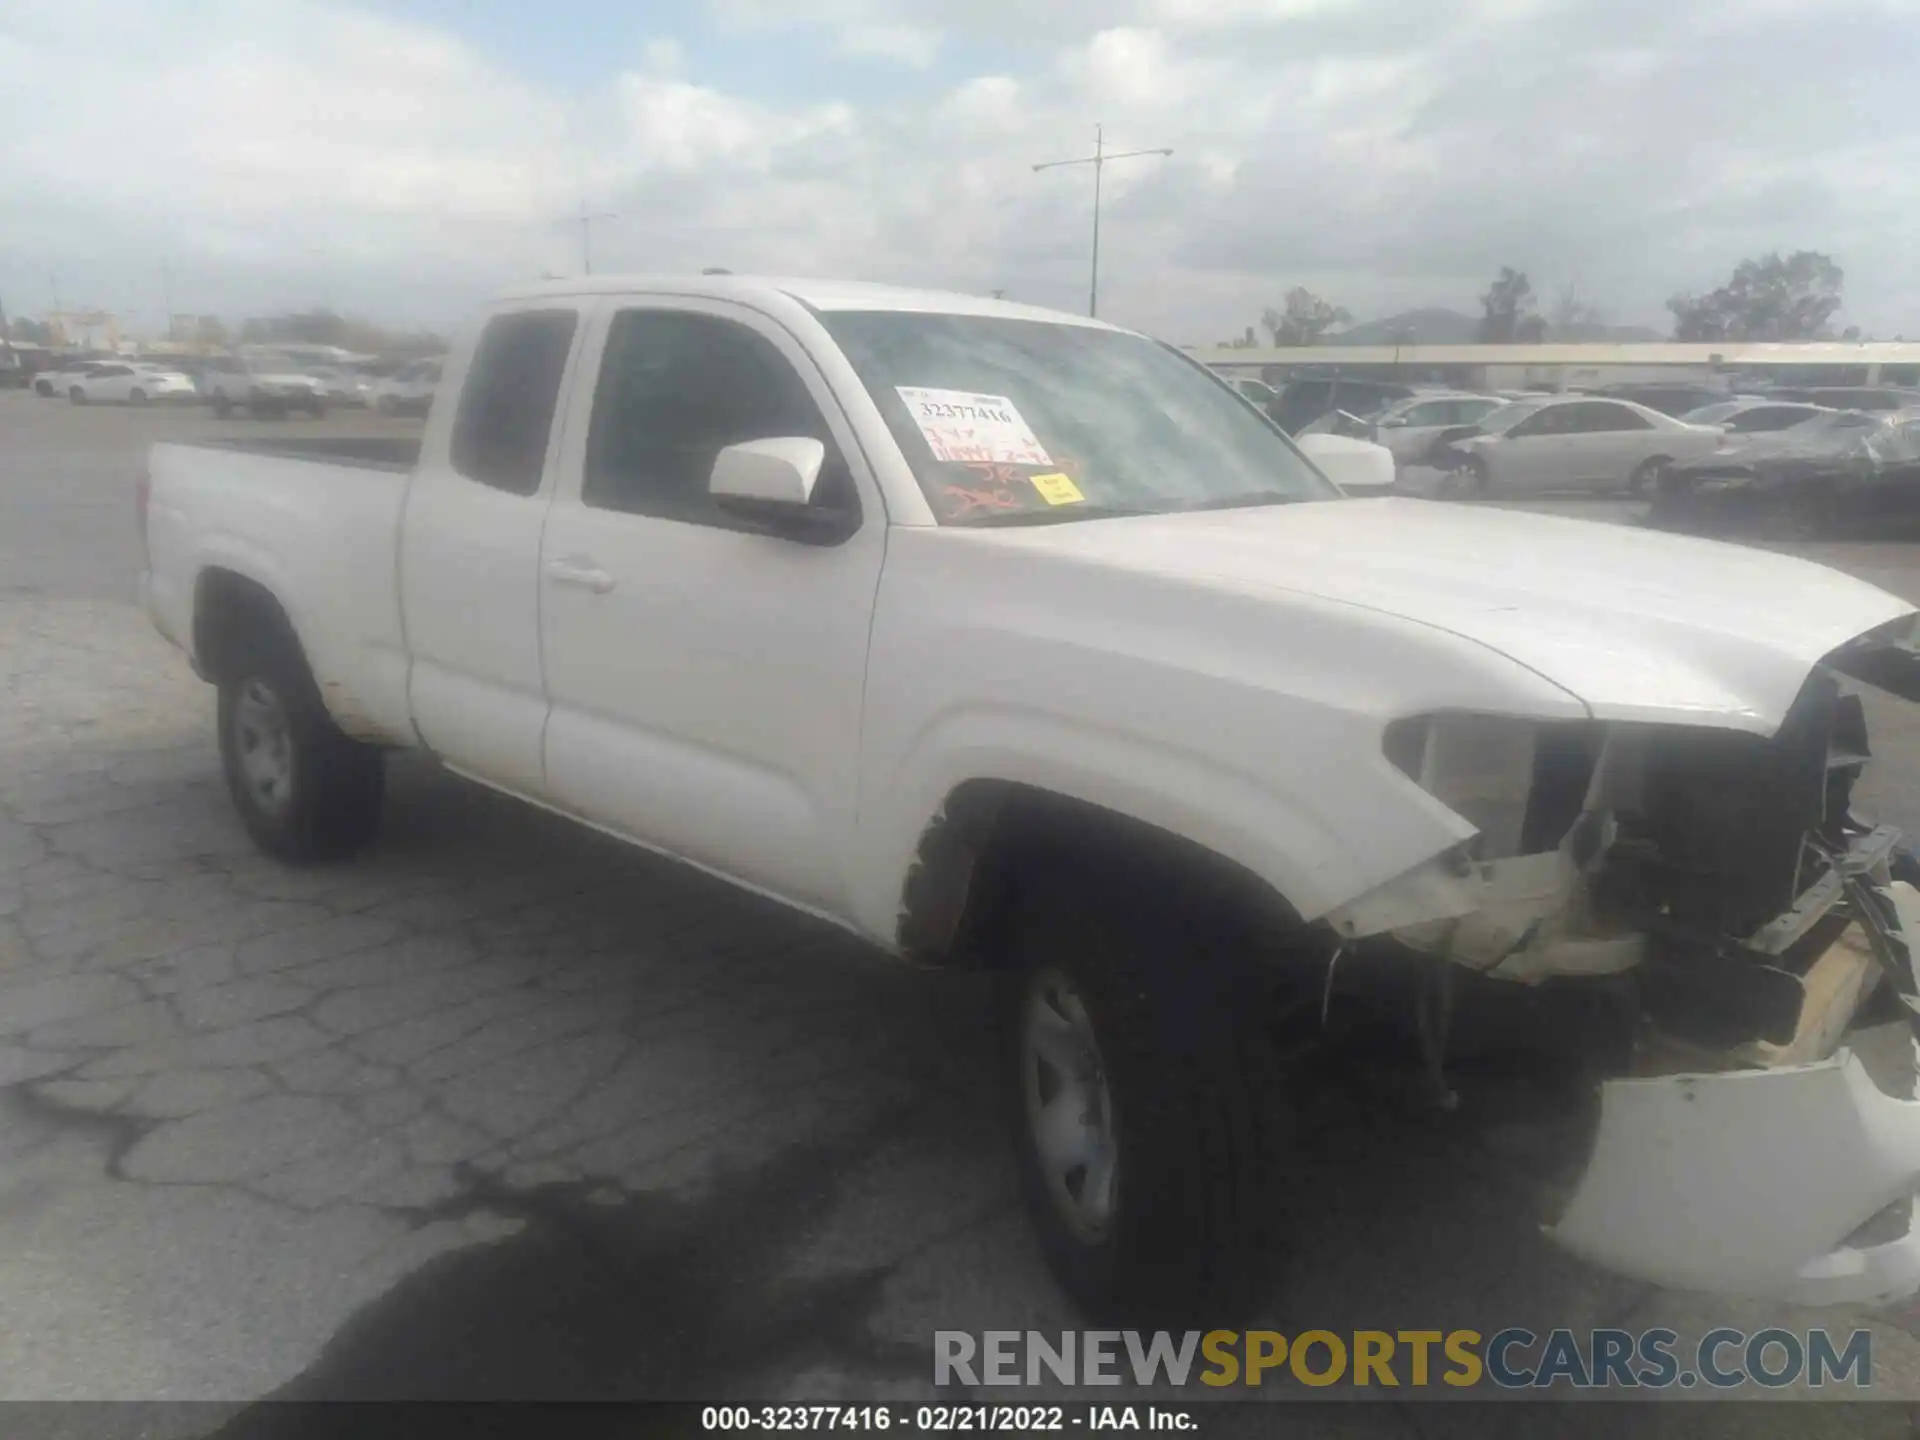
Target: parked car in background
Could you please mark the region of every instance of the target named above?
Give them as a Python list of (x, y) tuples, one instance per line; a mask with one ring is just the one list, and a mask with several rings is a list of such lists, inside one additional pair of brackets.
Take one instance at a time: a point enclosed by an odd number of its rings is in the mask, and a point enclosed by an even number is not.
[(192, 379), (179, 371), (132, 363), (105, 363), (93, 367), (87, 373), (72, 377), (67, 388), (68, 397), (73, 404), (106, 403), (126, 403), (138, 405), (161, 401), (193, 401), (199, 395)]
[(442, 363), (438, 358), (414, 362), (403, 367), (393, 375), (375, 383), (370, 392), (370, 402), (380, 413), (388, 415), (411, 414), (426, 414), (441, 378)]
[(219, 416), (225, 417), (238, 407), (246, 407), (255, 418), (301, 410), (317, 418), (323, 415), (327, 404), (319, 381), (307, 373), (290, 368), (287, 362), (248, 357), (218, 357), (207, 362), (201, 388)]
[(113, 362), (102, 359), (63, 360), (57, 367), (39, 374), (33, 382), (34, 392), (44, 398), (66, 397), (75, 378), (90, 373), (93, 369)]
[(1784, 430), (1832, 412), (1829, 408), (1813, 404), (1748, 398), (1718, 402), (1687, 412), (1679, 417), (1684, 423), (1715, 426), (1727, 434), (1745, 434)]
[(301, 372), (310, 376), (318, 383), (323, 398), (329, 405), (350, 406), (365, 406), (371, 403), (375, 381), (364, 374), (345, 366), (308, 365), (300, 368)]
[(36, 377), (57, 367), (58, 361), (49, 347), (28, 342), (4, 340), (0, 342), (0, 387), (25, 389), (31, 387)]
[(1355, 415), (1366, 415), (1392, 402), (1413, 397), (1417, 392), (1415, 388), (1404, 384), (1335, 376), (1294, 379), (1286, 383), (1267, 411), (1274, 421), (1289, 434), (1296, 434), (1313, 421), (1337, 408)]
[(1642, 405), (1618, 399), (1577, 396), (1530, 402), (1515, 402), (1484, 417), (1474, 434), (1448, 443), (1465, 461), (1453, 474), (1479, 488), (1546, 489), (1569, 488), (1621, 489), (1637, 494), (1647, 489), (1670, 461), (1711, 453), (1723, 437), (1716, 427), (1689, 424)]
[(1677, 417), (1691, 410), (1732, 398), (1724, 387), (1678, 382), (1627, 383), (1623, 382), (1596, 387), (1589, 392), (1592, 396), (1628, 401), (1671, 417)]
[(1272, 405), (1279, 397), (1279, 392), (1258, 378), (1243, 376), (1226, 377), (1231, 386), (1252, 403), (1270, 413)]
[(1695, 531), (1763, 531), (1799, 538), (1815, 538), (1851, 529), (1911, 530), (1920, 525), (1920, 412), (1829, 411), (1784, 431), (1751, 435), (1710, 455), (1668, 466), (1645, 520), (1656, 527)]
[(1767, 391), (1767, 398), (1813, 404), (1833, 409), (1881, 412), (1890, 412), (1920, 407), (1920, 391), (1884, 386), (1817, 387), (1777, 387)]
[(1398, 466), (1425, 465), (1442, 436), (1462, 425), (1475, 425), (1510, 402), (1495, 396), (1460, 392), (1421, 395), (1391, 404), (1366, 417), (1374, 432), (1368, 437), (1390, 450)]

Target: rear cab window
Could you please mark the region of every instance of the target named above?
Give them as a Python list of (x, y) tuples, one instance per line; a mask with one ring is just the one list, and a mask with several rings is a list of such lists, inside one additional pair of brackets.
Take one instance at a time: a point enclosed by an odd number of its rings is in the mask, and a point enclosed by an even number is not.
[(533, 495), (540, 486), (562, 380), (579, 321), (573, 309), (514, 311), (494, 316), (485, 323), (462, 387), (451, 436), (451, 467), (468, 479), (517, 495)]

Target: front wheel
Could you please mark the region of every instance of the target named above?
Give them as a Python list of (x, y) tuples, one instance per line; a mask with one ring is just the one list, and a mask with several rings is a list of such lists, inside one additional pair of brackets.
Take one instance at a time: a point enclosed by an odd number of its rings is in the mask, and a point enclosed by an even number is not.
[(1640, 496), (1645, 494), (1659, 483), (1669, 462), (1668, 457), (1652, 457), (1636, 467), (1628, 478), (1627, 487), (1630, 494)]
[(212, 401), (213, 410), (217, 418), (225, 419), (231, 416), (234, 408), (232, 401), (223, 393), (216, 393)]
[(218, 709), (219, 748), (229, 793), (251, 838), (265, 853), (294, 864), (344, 858), (366, 845), (377, 829), (384, 796), (384, 761), (380, 750), (357, 742), (337, 730), (308, 684), (259, 665), (220, 685)]
[(129, 403), (138, 406), (147, 405), (149, 397), (143, 389), (135, 388), (129, 392)]
[(1271, 1274), (1286, 1221), (1274, 1185), (1290, 1137), (1278, 1084), (1278, 1058), (1250, 988), (1235, 982), (1246, 956), (1222, 952), (1195, 935), (1206, 923), (1182, 925), (1153, 904), (1150, 886), (1131, 893), (1103, 886), (1018, 895), (1010, 912), (1000, 1021), (1018, 1165), (1027, 1206), (1051, 1271), (1068, 1294), (1091, 1314), (1160, 1324), (1220, 1316), (1258, 1301)]

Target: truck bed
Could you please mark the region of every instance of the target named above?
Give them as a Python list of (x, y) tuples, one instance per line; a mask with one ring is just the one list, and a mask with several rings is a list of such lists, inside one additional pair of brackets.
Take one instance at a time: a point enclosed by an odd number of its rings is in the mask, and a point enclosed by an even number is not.
[(247, 454), (404, 473), (410, 471), (417, 462), (421, 446), (419, 437), (391, 436), (275, 437), (206, 440), (187, 443), (196, 448), (217, 449)]
[(147, 601), (161, 632), (185, 647), (192, 645), (195, 596), (202, 573), (212, 569), (230, 572), (265, 589), (282, 603), (336, 722), (356, 737), (398, 744), (412, 739), (406, 699), (407, 663), (397, 590), (397, 542), (417, 441), (403, 437), (278, 437), (230, 441), (155, 444), (149, 456)]

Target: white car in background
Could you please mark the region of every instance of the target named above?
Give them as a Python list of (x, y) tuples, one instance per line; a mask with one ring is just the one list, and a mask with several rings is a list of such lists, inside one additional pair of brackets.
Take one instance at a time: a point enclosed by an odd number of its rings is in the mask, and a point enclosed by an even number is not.
[(1443, 394), (1426, 394), (1393, 403), (1367, 417), (1374, 429), (1373, 440), (1389, 449), (1400, 466), (1423, 464), (1445, 431), (1459, 426), (1477, 424), (1509, 402), (1497, 396), (1463, 392)]
[(304, 411), (317, 419), (325, 413), (326, 401), (321, 384), (315, 377), (293, 367), (285, 360), (256, 357), (218, 357), (206, 362), (201, 388), (219, 416), (226, 417), (237, 407), (245, 406), (256, 417), (285, 414), (292, 410)]
[(364, 406), (370, 405), (375, 382), (364, 374), (345, 366), (306, 366), (303, 371), (318, 382), (323, 397), (329, 405)]
[(33, 388), (38, 395), (44, 398), (67, 396), (75, 380), (113, 362), (102, 360), (83, 360), (69, 362), (57, 369), (44, 372), (35, 378)]
[(1496, 410), (1479, 422), (1479, 432), (1453, 443), (1465, 462), (1452, 476), (1476, 488), (1532, 489), (1599, 488), (1640, 493), (1651, 488), (1666, 463), (1714, 452), (1723, 440), (1718, 426), (1690, 424), (1630, 401), (1590, 396), (1572, 396), (1538, 401), (1517, 401)]
[(181, 372), (135, 362), (120, 363), (109, 362), (95, 365), (85, 373), (66, 377), (66, 393), (73, 404), (122, 403), (141, 405), (157, 401), (183, 401), (197, 399), (198, 392), (192, 378)]
[(426, 413), (441, 379), (442, 363), (438, 358), (414, 362), (403, 367), (393, 375), (377, 382), (372, 386), (369, 401), (380, 413), (391, 416), (408, 413)]
[(1256, 378), (1241, 376), (1228, 378), (1228, 383), (1245, 398), (1263, 410), (1267, 410), (1278, 397), (1278, 392), (1264, 382)]

